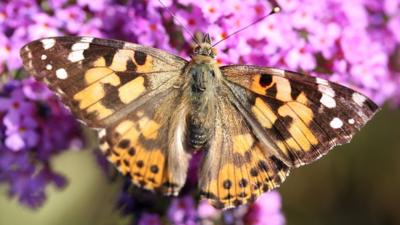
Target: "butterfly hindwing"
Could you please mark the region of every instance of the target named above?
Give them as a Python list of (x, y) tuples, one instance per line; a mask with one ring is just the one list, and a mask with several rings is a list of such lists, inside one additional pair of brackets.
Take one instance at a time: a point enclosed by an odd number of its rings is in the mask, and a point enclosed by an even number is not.
[(38, 40), (30, 43), (21, 49), (21, 56), (28, 71), (38, 79), (43, 80), (61, 97), (63, 101), (78, 118), (92, 127), (98, 127), (107, 126), (107, 118), (118, 117), (117, 112), (121, 112), (135, 105), (140, 98), (147, 98), (171, 85), (178, 76), (186, 63), (183, 59), (160, 50), (120, 41), (101, 39), (89, 37), (55, 37)]
[(379, 108), (370, 100), (361, 94), (343, 86), (318, 78), (282, 70), (262, 67), (233, 65), (222, 67), (221, 70), (228, 82), (227, 83), (235, 97), (240, 103), (235, 106), (243, 108), (242, 113), (247, 115), (247, 119), (259, 139), (273, 147), (274, 153), (288, 165), (298, 166), (312, 162), (328, 152), (333, 146), (349, 142), (352, 137), (376, 112)]
[(269, 148), (258, 141), (244, 117), (240, 113), (232, 104), (227, 96), (220, 96), (218, 101), (214, 135), (209, 144), (209, 148), (205, 154), (201, 170), (199, 183), (202, 196), (209, 199), (210, 203), (215, 207), (224, 209), (248, 203), (253, 201), (264, 192), (271, 190), (279, 186), (285, 179), (289, 172), (289, 168), (269, 151)]
[[(139, 107), (113, 126), (101, 131), (100, 146), (103, 151), (113, 164), (117, 165), (118, 170), (123, 174), (131, 177), (133, 184), (149, 190), (155, 190), (167, 195), (176, 195), (185, 183), (190, 154), (184, 150), (184, 143), (185, 139), (182, 127), (184, 120), (180, 120), (187, 112), (187, 108), (180, 102), (179, 91), (173, 88), (164, 92), (148, 103)], [(177, 109), (169, 107), (171, 105), (181, 105)]]

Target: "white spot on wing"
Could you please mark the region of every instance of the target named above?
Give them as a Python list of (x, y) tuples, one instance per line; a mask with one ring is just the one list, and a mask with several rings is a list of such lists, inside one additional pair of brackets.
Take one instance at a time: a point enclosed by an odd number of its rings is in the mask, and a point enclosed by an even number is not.
[(366, 97), (356, 92), (354, 93), (353, 93), (352, 97), (353, 101), (357, 103), (359, 106), (363, 106), (364, 102), (367, 100)]
[(78, 43), (74, 43), (76, 44), (72, 45), (71, 50), (73, 51), (84, 50), (88, 48), (89, 48), (89, 43), (85, 42), (85, 43), (80, 42)]
[(336, 101), (330, 96), (326, 94), (323, 94), (320, 100), (320, 101), (325, 107), (330, 108), (335, 108), (336, 106)]
[(349, 124), (354, 124), (355, 122), (356, 121), (352, 118), (348, 120)]
[[(336, 106), (336, 102), (334, 98), (335, 96), (335, 92), (329, 85), (326, 80), (323, 80), (319, 78), (317, 78), (317, 83), (320, 83), (320, 85), (318, 85), (318, 89), (322, 94), (322, 96), (320, 100), (321, 103), (328, 108), (335, 108)], [(321, 84), (325, 82), (327, 84)]]
[(55, 39), (47, 38), (49, 39), (45, 39), (41, 40), (42, 44), (43, 44), (43, 48), (46, 50), (52, 48), (55, 44), (56, 43)]
[(41, 59), (43, 60), (47, 59), (47, 56), (43, 54), (42, 56), (41, 54)]
[(330, 126), (335, 129), (338, 129), (342, 127), (343, 125), (343, 121), (340, 119), (336, 117), (330, 122)]
[(65, 79), (69, 76), (68, 75), (65, 69), (63, 68), (58, 69), (56, 70), (56, 74), (57, 78), (61, 79)]
[(77, 51), (71, 52), (68, 56), (68, 60), (72, 62), (77, 62), (84, 59), (83, 51), (85, 50), (79, 50), (81, 51)]
[(48, 64), (47, 63), (46, 68), (47, 70), (51, 70), (52, 69), (52, 65)]

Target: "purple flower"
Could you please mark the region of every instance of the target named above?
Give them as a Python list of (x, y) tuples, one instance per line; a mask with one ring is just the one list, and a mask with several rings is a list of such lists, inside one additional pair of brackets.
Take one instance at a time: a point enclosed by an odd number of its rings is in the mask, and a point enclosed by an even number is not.
[(171, 222), (176, 225), (182, 225), (192, 223), (194, 223), (196, 219), (196, 213), (195, 204), (193, 198), (190, 196), (183, 196), (185, 197), (181, 197), (173, 199), (169, 207), (167, 214), (168, 217)]
[(30, 39), (33, 40), (44, 37), (58, 36), (62, 32), (59, 30), (61, 27), (62, 22), (44, 13), (37, 13), (33, 19), (33, 24), (29, 25), (27, 28), (28, 34)]
[[(85, 17), (86, 19), (86, 14), (83, 9), (77, 6), (71, 6), (66, 8), (58, 10), (58, 12), (56, 16), (59, 21), (63, 24), (70, 33), (78, 33), (84, 23)], [(97, 1), (93, 1), (91, 2), (95, 2)]]
[(154, 214), (144, 213), (140, 218), (138, 225), (161, 225), (161, 221), (158, 215)]
[(23, 81), (24, 83), (23, 87), (22, 88), (23, 93), (28, 99), (33, 100), (45, 100), (50, 98), (53, 94), (47, 87), (44, 83), (31, 79), (27, 79)]
[(5, 145), (10, 149), (14, 151), (18, 151), (27, 148), (31, 148), (37, 145), (39, 138), (36, 129), (39, 125), (32, 118), (28, 117), (24, 117), (18, 124), (14, 124), (10, 122), (4, 121), (7, 127), (6, 133), (7, 137), (5, 140)]
[(159, 13), (152, 10), (148, 12), (152, 14), (150, 19), (138, 17), (134, 23), (131, 27), (132, 31), (138, 37), (138, 42), (148, 46), (155, 46), (160, 47), (165, 49), (169, 48), (168, 44), (169, 40), (168, 36), (162, 22), (162, 19)]
[(75, 146), (82, 147), (83, 142), (80, 127), (72, 116), (63, 108), (54, 95), (42, 84), (29, 79), (22, 81), (17, 81), (11, 80), (3, 86), (0, 92), (0, 137), (2, 140), (0, 147), (0, 183), (7, 183), (9, 186), (9, 193), (11, 197), (15, 197), (23, 204), (30, 207), (37, 207), (43, 204), (46, 197), (45, 191), (48, 184), (53, 184), (58, 188), (63, 188), (66, 184), (66, 179), (61, 175), (54, 172), (50, 166), (49, 160), (56, 154), (60, 152)]
[(69, 0), (48, 0), (49, 5), (54, 9), (57, 10), (63, 7), (68, 1)]
[(88, 6), (90, 10), (95, 11), (99, 11), (104, 10), (109, 3), (109, 1), (107, 0), (95, 0), (97, 1), (89, 0), (77, 0), (79, 6), (83, 7)]

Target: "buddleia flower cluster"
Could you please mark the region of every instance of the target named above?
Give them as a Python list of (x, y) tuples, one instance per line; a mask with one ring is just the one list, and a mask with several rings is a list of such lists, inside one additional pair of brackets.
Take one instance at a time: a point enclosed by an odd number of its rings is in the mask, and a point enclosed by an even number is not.
[(0, 184), (8, 186), (8, 195), (17, 199), (23, 205), (34, 208), (41, 206), (44, 202), (46, 198), (46, 194), (45, 190), (48, 185), (52, 185), (59, 189), (64, 188), (67, 182), (66, 178), (61, 174), (53, 170), (51, 164), (51, 159), (56, 155), (68, 149), (80, 149), (84, 143), (82, 136), (80, 127), (76, 121), (44, 84), (38, 82), (31, 79), (27, 79), (22, 81), (10, 80), (0, 89), (0, 137), (1, 141), (0, 146)]
[[(275, 14), (217, 45), (217, 61), (222, 64), (252, 64), (275, 67), (308, 73), (347, 85), (367, 95), (379, 104), (390, 102), (399, 107), (400, 100), (400, 66), (400, 0), (276, 0), (282, 9), (280, 13)], [(184, 57), (189, 57), (193, 33), (206, 32), (210, 34), (214, 42), (224, 39), (230, 34), (264, 16), (272, 9), (269, 0), (160, 0), (106, 0), (5, 0), (0, 2), (0, 73), (3, 77), (11, 77), (19, 79), (30, 76), (22, 70), (18, 51), (25, 43), (43, 37), (63, 35), (80, 36), (84, 35), (129, 41), (166, 50)], [(31, 80), (19, 81), (12, 79), (2, 79), (2, 101), (20, 101), (27, 109), (22, 113), (24, 118), (17, 122), (4, 119), (10, 110), (18, 110), (11, 107), (2, 109), (1, 136), (2, 140), (0, 181), (10, 185), (10, 195), (19, 197), (25, 205), (37, 206), (43, 202), (45, 195), (42, 188), (50, 181), (64, 187), (64, 178), (51, 170), (52, 149), (57, 153), (66, 148), (75, 140), (83, 139), (71, 117), (50, 92), (45, 91), (42, 97), (33, 99), (27, 95), (25, 89), (42, 85)], [(168, 221), (172, 224), (182, 223), (180, 218), (197, 218), (193, 221), (206, 221), (202, 215), (209, 213), (216, 220), (229, 224), (240, 222), (247, 224), (270, 224), (266, 222), (257, 222), (267, 207), (250, 206), (227, 212), (213, 212), (205, 202), (198, 202), (195, 194), (196, 188), (189, 185), (187, 191), (180, 197), (174, 200), (165, 200), (163, 210), (138, 210), (139, 205), (125, 189), (121, 193), (121, 205), (125, 209), (135, 206), (136, 218), (135, 223), (142, 221)], [(70, 137), (60, 142), (62, 146), (53, 141), (44, 141), (45, 135), (36, 130), (45, 130), (65, 120), (72, 124), (67, 130), (54, 130), (52, 135)], [(12, 168), (14, 164), (27, 166), (20, 169), (30, 171), (22, 181), (14, 181)], [(280, 202), (274, 205), (277, 219), (277, 224), (283, 224)], [(280, 198), (278, 192), (272, 192), (264, 198)], [(180, 207), (191, 209), (182, 211), (167, 209)], [(41, 108), (52, 109), (43, 111), (52, 113), (42, 115)], [(26, 193), (34, 199), (24, 198), (22, 193)], [(30, 167), (40, 168), (35, 165), (40, 165), (41, 173)], [(43, 115), (54, 119), (43, 121)], [(35, 163), (26, 163), (32, 160), (32, 154)], [(265, 203), (261, 199), (256, 205)]]

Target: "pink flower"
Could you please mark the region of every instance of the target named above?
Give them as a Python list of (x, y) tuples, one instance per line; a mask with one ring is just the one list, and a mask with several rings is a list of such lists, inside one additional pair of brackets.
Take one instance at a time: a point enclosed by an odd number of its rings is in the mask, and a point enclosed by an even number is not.
[(400, 14), (397, 14), (397, 15), (391, 18), (388, 24), (388, 27), (390, 31), (391, 31), (397, 42), (400, 42)]
[(27, 28), (29, 37), (32, 40), (38, 39), (44, 37), (58, 36), (61, 33), (59, 29), (61, 25), (60, 21), (44, 13), (37, 13), (33, 18), (34, 23)]
[(199, 218), (204, 219), (214, 218), (215, 217), (219, 215), (219, 211), (214, 208), (214, 207), (209, 204), (207, 200), (201, 200), (199, 203), (197, 211)]
[(80, 7), (76, 6), (70, 6), (70, 7), (63, 9), (59, 10), (56, 16), (66, 27), (67, 30), (72, 33), (76, 33), (81, 29), (83, 24), (86, 17), (86, 14)]
[(281, 198), (278, 192), (273, 191), (264, 194), (252, 205), (250, 207), (245, 217), (245, 223), (251, 225), (285, 225), (285, 219), (281, 212)]
[(285, 61), (289, 67), (289, 68), (302, 69), (306, 71), (309, 71), (315, 69), (316, 65), (316, 60), (313, 54), (312, 55), (311, 47), (304, 42), (299, 40), (299, 44), (289, 51), (285, 58)]

